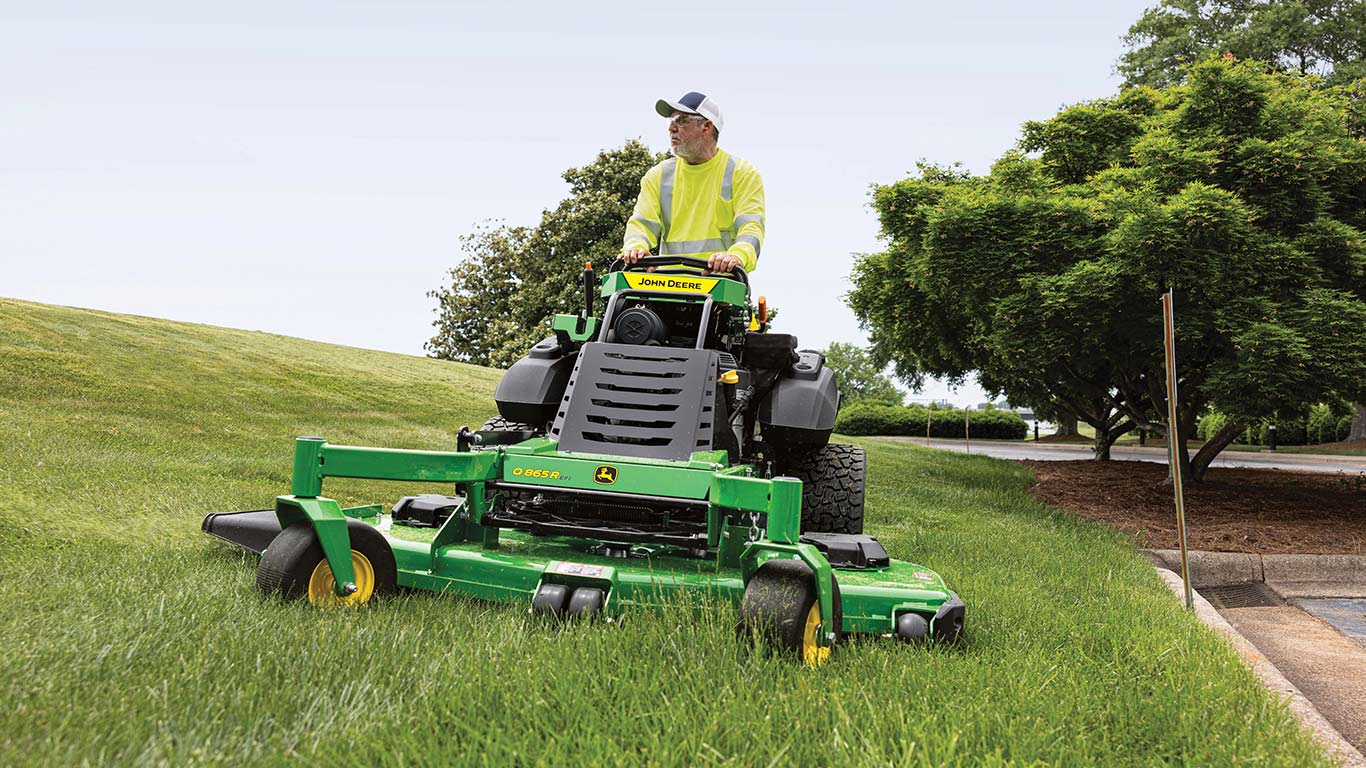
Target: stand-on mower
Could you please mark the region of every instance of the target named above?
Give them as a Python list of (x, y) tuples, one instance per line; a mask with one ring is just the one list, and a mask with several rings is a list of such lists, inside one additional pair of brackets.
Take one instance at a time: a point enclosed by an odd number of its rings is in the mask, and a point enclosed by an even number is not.
[[(500, 415), (475, 432), (461, 428), (455, 452), (400, 450), (333, 445), (316, 436), (296, 439), (290, 494), (277, 497), (274, 510), (209, 514), (202, 530), (261, 554), (256, 586), (267, 594), (325, 604), (357, 605), (400, 588), (460, 591), (482, 599), (528, 603), (533, 613), (562, 618), (611, 617), (684, 595), (735, 602), (742, 632), (755, 633), (812, 665), (823, 662), (844, 633), (864, 633), (943, 643), (960, 638), (965, 606), (933, 570), (890, 558), (875, 537), (863, 534), (865, 456), (860, 446), (829, 444), (839, 399), (835, 377), (817, 351), (798, 351), (794, 336), (768, 332), (765, 298), (752, 315), (745, 272), (706, 275), (706, 261), (657, 255), (628, 266), (618, 260), (600, 282), (589, 265), (584, 274), (585, 310), (553, 318), (553, 333), (508, 370), (494, 393)], [(453, 494), (405, 496), (386, 513), (380, 505), (345, 509), (321, 493), (328, 477), (453, 483)], [(594, 316), (594, 294), (607, 298), (603, 316)]]

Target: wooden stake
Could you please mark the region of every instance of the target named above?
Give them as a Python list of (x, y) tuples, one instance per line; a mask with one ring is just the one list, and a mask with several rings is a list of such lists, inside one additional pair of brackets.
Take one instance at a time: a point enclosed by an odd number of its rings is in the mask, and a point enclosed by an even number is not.
[(1164, 330), (1165, 364), (1167, 375), (1169, 465), (1173, 481), (1175, 506), (1177, 518), (1182, 577), (1185, 586), (1186, 606), (1188, 610), (1194, 611), (1193, 592), (1190, 579), (1183, 491), (1183, 483), (1179, 449), (1181, 438), (1177, 413), (1177, 381), (1175, 352), (1173, 292), (1170, 288), (1162, 298)]

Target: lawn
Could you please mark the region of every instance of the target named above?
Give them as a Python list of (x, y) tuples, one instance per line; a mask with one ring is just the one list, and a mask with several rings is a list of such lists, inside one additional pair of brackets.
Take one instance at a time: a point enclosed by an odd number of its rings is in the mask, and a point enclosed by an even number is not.
[[(499, 373), (470, 366), (222, 329), (0, 299), (0, 687), (8, 712), (0, 738), (0, 765), (150, 764), (501, 765), (1153, 765), (1327, 765), (1327, 761), (1221, 640), (1187, 615), (1123, 536), (1030, 500), (1028, 470), (1004, 462), (870, 440), (869, 528), (892, 554), (937, 568), (968, 603), (967, 642), (959, 649), (933, 649), (874, 639), (850, 643), (819, 671), (753, 652), (733, 635), (730, 606), (684, 606), (632, 617), (619, 626), (548, 627), (530, 620), (523, 608), (417, 593), (355, 611), (327, 611), (262, 599), (254, 590), (254, 560), (198, 532), (205, 512), (262, 508), (287, 488), (293, 436), (317, 433), (336, 443), (450, 449), (460, 424), (477, 424), (494, 412), (490, 395)], [(340, 481), (328, 489), (346, 501), (388, 501), (413, 487)]]
[[(1366, 456), (1366, 448), (1343, 448), (1341, 442), (1327, 446), (1315, 445), (1279, 445), (1275, 452), (1288, 453), (1353, 456)], [(1231, 450), (1267, 451), (1266, 446), (1231, 446)], [(1351, 444), (1360, 444), (1362, 441), (1355, 441)]]

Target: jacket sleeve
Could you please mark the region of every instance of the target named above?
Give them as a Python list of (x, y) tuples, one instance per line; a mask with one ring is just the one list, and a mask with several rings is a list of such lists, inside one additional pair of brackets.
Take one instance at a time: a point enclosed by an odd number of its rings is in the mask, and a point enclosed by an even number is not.
[(765, 199), (762, 179), (758, 171), (751, 164), (745, 163), (736, 169), (734, 201), (735, 221), (735, 242), (729, 251), (742, 257), (742, 267), (748, 272), (756, 270), (765, 230)]
[(658, 166), (652, 168), (642, 177), (638, 196), (632, 215), (626, 225), (622, 249), (641, 248), (652, 250), (658, 247), (662, 230), (660, 207), (660, 181), (661, 175)]

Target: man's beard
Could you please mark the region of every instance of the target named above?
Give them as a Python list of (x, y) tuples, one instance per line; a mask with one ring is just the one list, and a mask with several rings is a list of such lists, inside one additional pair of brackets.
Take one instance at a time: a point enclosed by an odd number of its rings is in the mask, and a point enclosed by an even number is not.
[(690, 146), (685, 142), (681, 142), (675, 147), (671, 147), (673, 154), (680, 159), (682, 159), (686, 162), (691, 162), (700, 156), (697, 146)]

